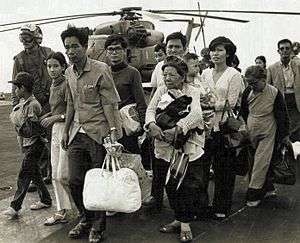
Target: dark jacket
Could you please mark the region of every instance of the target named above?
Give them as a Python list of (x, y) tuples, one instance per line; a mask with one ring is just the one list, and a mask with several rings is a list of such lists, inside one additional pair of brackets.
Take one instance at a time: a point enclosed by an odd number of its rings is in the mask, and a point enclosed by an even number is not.
[[(50, 111), (49, 100), (51, 82), (52, 82), (50, 77), (47, 71), (46, 62), (47, 56), (52, 52), (51, 48), (39, 46), (36, 52), (30, 53), (24, 50), (22, 51), (14, 57), (14, 62), (12, 79), (14, 80), (16, 76), (19, 72), (27, 72), (34, 76), (34, 80), (33, 93), (36, 98), (43, 107), (43, 113)], [(12, 89), (12, 97), (13, 105), (19, 104), (19, 100), (15, 94), (15, 87), (13, 84)]]

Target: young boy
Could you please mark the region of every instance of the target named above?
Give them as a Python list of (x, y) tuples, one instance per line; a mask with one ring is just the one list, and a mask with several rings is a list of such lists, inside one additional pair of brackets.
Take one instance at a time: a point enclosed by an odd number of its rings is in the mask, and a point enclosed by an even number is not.
[(39, 124), (39, 119), (42, 109), (40, 104), (32, 94), (33, 84), (33, 76), (26, 72), (19, 72), (14, 81), (9, 81), (16, 86), (15, 92), (19, 99), (24, 100), (14, 107), (10, 116), (12, 123), (13, 123), (18, 134), (18, 140), (23, 153), (23, 159), (17, 181), (17, 190), (11, 203), (9, 208), (3, 213), (13, 219), (17, 218), (31, 181), (32, 181), (37, 185), (40, 198), (40, 201), (39, 201), (29, 207), (33, 210), (37, 210), (50, 207), (51, 205), (51, 197), (43, 181), (38, 163), (43, 150), (44, 144), (40, 136), (41, 134), (41, 130)]

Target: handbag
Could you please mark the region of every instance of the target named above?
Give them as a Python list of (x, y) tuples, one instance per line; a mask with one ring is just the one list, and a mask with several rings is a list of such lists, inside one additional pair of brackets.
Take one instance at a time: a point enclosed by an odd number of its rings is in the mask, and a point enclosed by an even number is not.
[[(128, 168), (121, 168), (117, 158), (110, 154), (108, 152), (103, 163), (102, 168), (95, 168), (88, 171), (85, 177), (83, 193), (83, 202), (86, 209), (93, 211), (111, 211), (129, 213), (137, 211), (141, 206), (141, 190), (139, 184), (138, 177), (134, 171)], [(109, 169), (111, 166), (111, 172)]]
[[(178, 190), (185, 176), (188, 166), (189, 160), (189, 156), (183, 152), (183, 149), (175, 149), (174, 147), (173, 151), (166, 179), (166, 184), (168, 183), (170, 179), (176, 182), (177, 186), (176, 190)], [(175, 144), (178, 134), (177, 128), (176, 127), (174, 138), (174, 142)]]
[(294, 156), (293, 148), (291, 144), (287, 144), (289, 145), (284, 145), (281, 149), (274, 151), (273, 156), (271, 162), (270, 171), (271, 169), (271, 178), (273, 183), (279, 184), (290, 185), (294, 185), (296, 182), (296, 160)]
[[(238, 132), (240, 128), (244, 123), (240, 118), (240, 116), (235, 117), (235, 116), (230, 106), (228, 99), (226, 99), (224, 107), (222, 113), (221, 120), (219, 123), (220, 130), (224, 135)], [(224, 122), (223, 120), (225, 113), (226, 111), (228, 115), (228, 116)]]
[(124, 129), (127, 136), (133, 135), (134, 134), (142, 130), (141, 124), (139, 119), (139, 115), (136, 109), (136, 103), (135, 103), (124, 106), (120, 110), (120, 114), (122, 122), (122, 126)]

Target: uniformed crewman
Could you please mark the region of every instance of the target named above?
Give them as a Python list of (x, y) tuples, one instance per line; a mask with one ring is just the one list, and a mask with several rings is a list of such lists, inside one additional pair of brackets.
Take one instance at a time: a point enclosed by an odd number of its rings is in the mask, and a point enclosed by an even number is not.
[[(49, 106), (49, 91), (51, 84), (51, 79), (48, 74), (45, 61), (47, 57), (52, 51), (50, 48), (41, 46), (39, 44), (41, 36), (41, 31), (39, 27), (33, 24), (27, 24), (20, 28), (21, 32), (19, 38), (25, 49), (14, 57), (13, 76), (13, 80), (19, 72), (26, 71), (34, 76), (34, 82), (33, 93), (36, 98), (43, 107), (43, 113), (50, 111)], [(13, 106), (19, 103), (19, 99), (15, 94), (15, 87), (13, 84), (12, 89), (12, 96)]]

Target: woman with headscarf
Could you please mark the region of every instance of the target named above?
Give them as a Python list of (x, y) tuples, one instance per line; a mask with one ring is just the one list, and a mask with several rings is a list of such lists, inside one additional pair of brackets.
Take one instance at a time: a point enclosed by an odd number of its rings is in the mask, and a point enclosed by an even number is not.
[(268, 177), (268, 172), (274, 148), (274, 146), (279, 147), (283, 144), (287, 144), (289, 140), (289, 120), (284, 98), (280, 91), (272, 85), (266, 84), (266, 70), (257, 65), (248, 67), (245, 73), (245, 79), (248, 84), (247, 89), (243, 92), (241, 107), (241, 113), (245, 121), (246, 121), (252, 145), (255, 150), (254, 162), (251, 173), (249, 186), (247, 193), (247, 206), (251, 207), (255, 207), (259, 205), (262, 199), (266, 196), (270, 196), (275, 195), (276, 191), (272, 183)]
[[(235, 108), (238, 102), (239, 97), (244, 87), (242, 78), (240, 73), (235, 69), (231, 65), (236, 51), (236, 47), (230, 39), (220, 36), (211, 41), (209, 45), (211, 60), (214, 64), (213, 68), (204, 70), (201, 77), (210, 87), (210, 88), (217, 98), (214, 106), (215, 110), (215, 116), (213, 129), (211, 134), (212, 138), (206, 145), (207, 145), (205, 149), (207, 158), (212, 158), (213, 163), (212, 163), (215, 176), (215, 185), (212, 212), (213, 218), (221, 219), (225, 218), (230, 213), (235, 180), (235, 174), (229, 152), (224, 146), (224, 138), (220, 131), (219, 124), (226, 101), (227, 99), (231, 108)], [(223, 119), (227, 118), (226, 113)]]
[[(159, 88), (152, 98), (146, 112), (146, 123), (145, 127), (149, 130), (150, 135), (155, 138), (154, 144), (155, 148), (155, 161), (157, 170), (153, 171), (154, 175), (153, 184), (165, 183), (166, 177), (175, 147), (173, 143), (176, 129), (179, 135), (189, 135), (183, 146), (184, 153), (188, 155), (189, 159), (187, 170), (184, 179), (177, 190), (178, 184), (174, 182), (173, 178), (170, 178), (166, 186), (166, 190), (171, 208), (174, 210), (175, 220), (161, 227), (160, 231), (164, 233), (170, 233), (180, 231), (180, 242), (188, 242), (192, 240), (192, 234), (190, 224), (194, 217), (194, 205), (198, 202), (198, 198), (194, 197), (199, 193), (202, 177), (198, 176), (201, 174), (201, 157), (203, 153), (204, 139), (202, 113), (200, 102), (200, 93), (198, 89), (184, 82), (188, 70), (187, 66), (182, 59), (174, 56), (169, 56), (162, 67), (165, 86)], [(191, 97), (190, 111), (187, 116), (179, 120), (173, 128), (164, 130), (160, 126), (157, 116), (158, 111), (166, 108), (172, 101), (184, 96)], [(202, 128), (202, 132), (198, 131)]]

